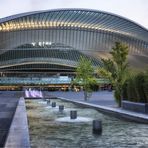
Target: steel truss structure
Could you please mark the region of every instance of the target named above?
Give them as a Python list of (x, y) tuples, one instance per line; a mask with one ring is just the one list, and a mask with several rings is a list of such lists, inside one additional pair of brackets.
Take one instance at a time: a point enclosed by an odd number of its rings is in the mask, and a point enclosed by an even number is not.
[(39, 11), (20, 14), (7, 17), (0, 20), (0, 71), (13, 71), (24, 70), (40, 69), (40, 70), (44, 69), (49, 70), (74, 71), (80, 56), (84, 56), (89, 59), (93, 61), (94, 66), (102, 66), (102, 63), (100, 61), (101, 58), (109, 58), (109, 53), (112, 47), (117, 40), (128, 46), (129, 50), (129, 62), (131, 66), (143, 68), (148, 67), (148, 30), (143, 27), (132, 21), (117, 15), (100, 11), (95, 10), (83, 9), (54, 9), (56, 10)]

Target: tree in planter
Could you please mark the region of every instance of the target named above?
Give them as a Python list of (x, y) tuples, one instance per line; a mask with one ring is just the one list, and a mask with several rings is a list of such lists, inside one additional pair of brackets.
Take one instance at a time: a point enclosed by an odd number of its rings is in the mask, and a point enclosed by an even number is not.
[(115, 42), (115, 46), (113, 47), (111, 53), (110, 51), (111, 57), (111, 59), (102, 59), (102, 61), (104, 65), (104, 67), (98, 69), (98, 74), (105, 78), (109, 79), (113, 85), (115, 89), (114, 95), (117, 103), (118, 103), (119, 107), (121, 107), (122, 91), (122, 87), (126, 79), (127, 74), (128, 70), (127, 55), (128, 57), (128, 50), (127, 46), (124, 45), (119, 42)]
[(76, 69), (76, 77), (72, 83), (74, 84), (78, 84), (82, 86), (83, 86), (84, 92), (84, 100), (87, 101), (88, 99), (88, 94), (92, 92), (92, 86), (96, 84), (96, 79), (94, 75), (94, 69), (92, 65), (91, 61), (83, 57), (80, 57), (80, 59)]

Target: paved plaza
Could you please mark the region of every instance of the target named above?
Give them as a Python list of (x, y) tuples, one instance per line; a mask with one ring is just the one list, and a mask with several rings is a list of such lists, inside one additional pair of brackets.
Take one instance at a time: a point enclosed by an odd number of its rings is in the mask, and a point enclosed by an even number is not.
[[(93, 104), (105, 106), (115, 107), (117, 106), (117, 102), (116, 104), (113, 94), (113, 92), (107, 91), (96, 91), (98, 92), (93, 92), (91, 96), (88, 100), (87, 103), (91, 103)], [(70, 91), (55, 91), (51, 92), (45, 93), (46, 95), (60, 97), (66, 98), (71, 100), (80, 101), (84, 101), (85, 103), (84, 99), (84, 95), (83, 91), (78, 92)]]
[(3, 147), (5, 143), (5, 141), (7, 137), (10, 126), (15, 112), (17, 105), (19, 99), (15, 99), (17, 98), (16, 93), (17, 92), (2, 91), (4, 92), (0, 91), (0, 147)]

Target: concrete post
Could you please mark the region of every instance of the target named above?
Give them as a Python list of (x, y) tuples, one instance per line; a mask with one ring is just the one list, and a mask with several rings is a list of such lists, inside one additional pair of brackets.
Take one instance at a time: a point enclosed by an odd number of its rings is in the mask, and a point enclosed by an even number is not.
[(72, 119), (76, 119), (77, 117), (77, 111), (75, 110), (71, 110), (70, 113), (70, 118)]
[(63, 112), (64, 108), (64, 105), (59, 105), (59, 112)]
[(93, 125), (92, 129), (94, 134), (96, 134), (100, 135), (102, 132), (102, 121), (100, 120), (93, 120)]
[(56, 102), (52, 102), (51, 106), (54, 107), (56, 107)]

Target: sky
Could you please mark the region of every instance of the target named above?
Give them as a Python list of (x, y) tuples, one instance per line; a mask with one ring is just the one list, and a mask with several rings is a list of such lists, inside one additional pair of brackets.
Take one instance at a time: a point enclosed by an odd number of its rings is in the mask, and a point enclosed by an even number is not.
[(148, 0), (0, 0), (0, 18), (1, 18), (15, 14), (32, 11), (46, 10), (60, 8), (83, 8), (94, 9), (109, 12), (119, 15), (134, 21), (135, 22), (143, 26), (148, 29)]

